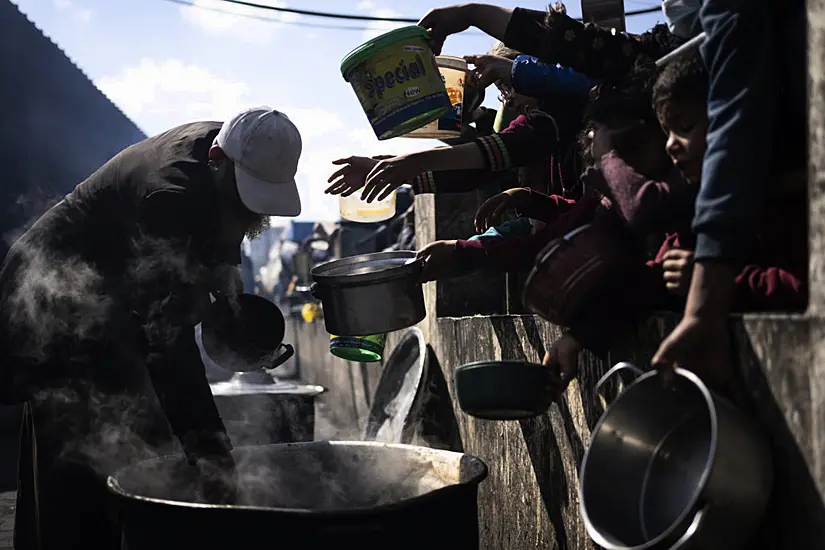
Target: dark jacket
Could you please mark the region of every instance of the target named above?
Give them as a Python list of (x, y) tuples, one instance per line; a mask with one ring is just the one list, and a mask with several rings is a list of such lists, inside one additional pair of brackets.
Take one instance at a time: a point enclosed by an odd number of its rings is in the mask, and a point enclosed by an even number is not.
[(1, 331), (0, 335), (2, 392), (6, 401), (29, 400), (29, 440), (22, 443), (25, 450), (36, 442), (36, 454), (21, 452), (17, 545), (27, 549), (38, 531), (46, 548), (95, 548), (113, 534), (104, 525), (89, 525), (87, 515), (100, 523), (105, 509), (105, 488), (92, 484), (126, 463), (174, 448), (178, 439), (188, 452), (222, 453), (231, 448), (212, 396), (194, 338), (194, 328), (213, 288), (216, 267), (240, 262), (240, 246), (217, 244), (218, 201), (207, 161), (208, 151), (221, 125), (215, 121), (183, 125), (129, 147), (113, 158), (45, 214), (13, 245), (0, 272)]

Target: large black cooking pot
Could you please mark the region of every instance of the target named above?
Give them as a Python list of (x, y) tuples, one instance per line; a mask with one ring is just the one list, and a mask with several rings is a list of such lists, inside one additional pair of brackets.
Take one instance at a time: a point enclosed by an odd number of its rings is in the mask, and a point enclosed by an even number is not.
[(280, 366), (295, 353), (291, 345), (283, 343), (286, 329), (284, 317), (277, 305), (262, 297), (251, 294), (241, 294), (232, 297), (222, 296), (217, 298), (206, 311), (201, 324), (203, 348), (206, 353), (213, 361), (222, 367), (239, 372), (251, 371)]
[(421, 447), (370, 442), (309, 442), (237, 448), (234, 453), (240, 474), (239, 505), (203, 505), (196, 471), (181, 454), (142, 462), (115, 473), (108, 480), (108, 489), (114, 497), (127, 550), (192, 549), (268, 549), (288, 545), (308, 549), (351, 548), (367, 549), (404, 548), (478, 548), (477, 487), (487, 474), (487, 467), (478, 457)]

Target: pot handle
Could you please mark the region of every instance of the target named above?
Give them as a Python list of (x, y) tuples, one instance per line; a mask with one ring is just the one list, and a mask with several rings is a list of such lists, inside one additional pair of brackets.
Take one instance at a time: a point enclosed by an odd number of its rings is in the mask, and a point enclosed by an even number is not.
[(322, 294), (320, 290), (320, 288), (317, 282), (313, 282), (310, 286), (309, 289), (311, 294), (314, 298), (318, 300), (323, 301)]
[(604, 374), (598, 381), (595, 386), (595, 392), (603, 408), (606, 410), (609, 404), (604, 396), (603, 387), (608, 381), (619, 373), (619, 372), (628, 370), (634, 373), (636, 377), (641, 376), (645, 372), (628, 362), (620, 362), (615, 365)]
[(269, 369), (274, 369), (280, 366), (290, 358), (294, 355), (294, 348), (289, 344), (282, 344), (279, 346), (283, 348), (283, 352), (274, 359)]
[(707, 507), (704, 507), (696, 512), (692, 521), (686, 530), (682, 535), (670, 548), (670, 550), (680, 550), (688, 544), (700, 528), (707, 512)]

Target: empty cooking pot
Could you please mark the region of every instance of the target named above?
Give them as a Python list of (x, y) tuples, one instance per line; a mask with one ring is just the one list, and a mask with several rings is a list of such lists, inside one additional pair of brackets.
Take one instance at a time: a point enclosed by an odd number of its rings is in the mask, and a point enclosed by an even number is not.
[(595, 386), (598, 394), (607, 381), (621, 371), (632, 371), (639, 376), (607, 408), (592, 434), (592, 440), (583, 460), (580, 475), (580, 507), (588, 534), (600, 546), (608, 550), (670, 550), (700, 548), (704, 550), (738, 550), (746, 544), (764, 514), (772, 485), (772, 458), (764, 437), (749, 418), (727, 401), (711, 392), (693, 372), (676, 368), (674, 378), (666, 383), (657, 371), (644, 373), (629, 363), (618, 363)]
[(240, 372), (256, 370), (263, 368), (274, 368), (281, 365), (295, 353), (291, 345), (282, 343), (285, 333), (285, 320), (280, 310), (275, 304), (260, 296), (249, 294), (241, 294), (232, 297), (224, 296), (218, 297), (208, 309), (202, 320), (202, 341), (205, 353), (219, 365), (225, 368)]
[(394, 251), (360, 255), (334, 260), (316, 266), (310, 271), (313, 279), (312, 294), (323, 303), (325, 327), (329, 333), (339, 336), (356, 336), (382, 334), (410, 327), (427, 317), (420, 278), (423, 264), (414, 251)]
[(548, 409), (557, 393), (553, 391), (548, 374), (548, 368), (540, 364), (518, 361), (481, 361), (460, 366), (454, 371), (454, 384), (457, 400), (463, 411), (475, 417), (491, 420), (516, 420), (530, 418), (543, 413)]

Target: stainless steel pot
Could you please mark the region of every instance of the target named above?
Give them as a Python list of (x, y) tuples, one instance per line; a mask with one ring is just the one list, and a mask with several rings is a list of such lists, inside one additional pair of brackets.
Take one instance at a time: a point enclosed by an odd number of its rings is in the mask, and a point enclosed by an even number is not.
[(692, 548), (707, 550), (737, 550), (746, 544), (764, 514), (772, 486), (772, 461), (769, 448), (762, 434), (744, 414), (727, 401), (711, 392), (694, 373), (677, 368), (673, 379), (666, 382), (657, 371), (644, 373), (629, 363), (619, 363), (607, 372), (596, 385), (599, 394), (605, 383), (620, 371), (632, 371), (639, 376), (607, 408), (592, 434), (592, 440), (583, 460), (580, 475), (580, 507), (588, 534), (599, 545), (607, 550), (672, 550)]
[(411, 250), (360, 255), (332, 261), (314, 267), (311, 272), (313, 279), (312, 294), (323, 303), (325, 325), (328, 333), (342, 336), (362, 336), (391, 332), (415, 325), (426, 317), (422, 286), (420, 276), (423, 264)]
[(370, 442), (337, 441), (284, 444), (238, 448), (232, 453), (238, 466), (239, 505), (209, 505), (200, 497), (198, 471), (188, 465), (183, 454), (140, 462), (113, 474), (107, 482), (119, 518), (124, 543), (129, 550), (231, 549), (265, 550), (294, 541), (303, 549), (317, 550), (350, 546), (366, 550), (382, 550), (388, 547), (478, 549), (477, 486), (486, 478), (487, 468), (483, 461), (470, 455), (421, 447)]
[(326, 390), (321, 386), (278, 381), (265, 371), (253, 371), (242, 373), (236, 373), (231, 379), (210, 384), (213, 397), (233, 445), (238, 446), (310, 441), (314, 440), (315, 414), (315, 400)]

